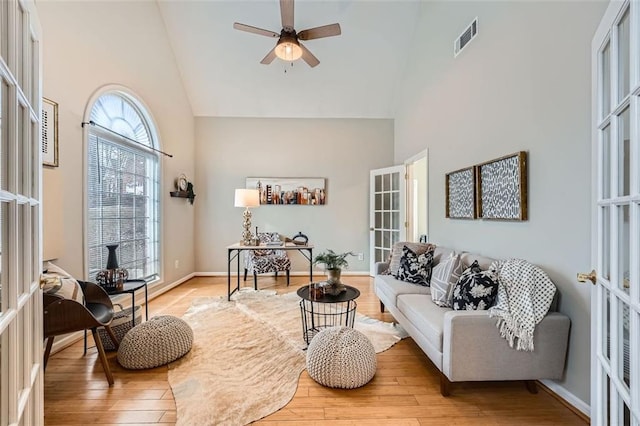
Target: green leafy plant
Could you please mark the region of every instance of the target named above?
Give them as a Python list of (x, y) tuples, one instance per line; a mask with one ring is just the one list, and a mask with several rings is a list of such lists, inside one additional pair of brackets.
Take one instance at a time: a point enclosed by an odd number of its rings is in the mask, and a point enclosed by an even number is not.
[(317, 255), (314, 259), (313, 264), (316, 265), (320, 264), (324, 264), (326, 269), (339, 269), (348, 267), (348, 263), (346, 259), (347, 256), (355, 256), (355, 253), (349, 252), (338, 254), (329, 248), (328, 250)]

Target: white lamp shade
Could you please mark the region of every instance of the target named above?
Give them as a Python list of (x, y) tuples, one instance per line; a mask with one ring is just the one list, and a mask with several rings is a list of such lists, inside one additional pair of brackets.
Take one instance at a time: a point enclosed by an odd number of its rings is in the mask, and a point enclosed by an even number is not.
[(257, 207), (260, 205), (259, 196), (259, 191), (256, 189), (235, 189), (235, 196), (234, 207)]

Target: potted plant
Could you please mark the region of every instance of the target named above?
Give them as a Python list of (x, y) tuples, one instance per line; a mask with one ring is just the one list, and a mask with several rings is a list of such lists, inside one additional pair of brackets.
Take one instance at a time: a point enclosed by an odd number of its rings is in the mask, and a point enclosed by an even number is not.
[(346, 259), (347, 256), (355, 256), (355, 254), (351, 252), (347, 252), (339, 254), (330, 249), (317, 255), (313, 260), (314, 265), (323, 264), (325, 265), (325, 269), (328, 277), (327, 282), (335, 289), (334, 293), (339, 293), (344, 287), (340, 281), (341, 272), (342, 268), (348, 267), (348, 262)]

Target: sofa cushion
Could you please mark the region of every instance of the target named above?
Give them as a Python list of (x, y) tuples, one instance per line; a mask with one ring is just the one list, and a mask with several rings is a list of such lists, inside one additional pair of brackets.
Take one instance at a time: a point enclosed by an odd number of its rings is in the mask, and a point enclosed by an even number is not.
[(399, 268), (395, 278), (407, 282), (423, 286), (429, 286), (430, 284), (432, 267), (433, 251), (429, 250), (423, 254), (419, 255), (406, 246), (404, 246)]
[(398, 295), (397, 304), (397, 308), (417, 330), (421, 332), (429, 342), (441, 352), (443, 347), (443, 335), (444, 313), (452, 309), (437, 306), (432, 301), (429, 295), (415, 294)]
[(472, 265), (463, 272), (454, 289), (452, 300), (452, 306), (454, 310), (486, 310), (494, 304), (497, 295), (498, 283), (495, 270), (482, 270), (479, 265), (478, 261), (474, 261)]
[(430, 296), (430, 287), (420, 286), (401, 281), (390, 275), (379, 275), (375, 277), (375, 281), (376, 292), (379, 296), (381, 300), (384, 299), (395, 305), (397, 302), (397, 297), (402, 294), (425, 294)]
[(451, 297), (454, 289), (462, 273), (462, 265), (460, 259), (460, 255), (452, 251), (449, 256), (441, 260), (433, 269), (431, 280), (431, 294), (433, 302), (437, 305), (443, 307), (451, 307)]
[(463, 266), (463, 270), (469, 267), (476, 261), (478, 262), (479, 266), (482, 270), (488, 270), (493, 262), (498, 259), (492, 258), (478, 255), (473, 253), (463, 252), (461, 255), (461, 261)]
[(456, 251), (452, 249), (444, 247), (438, 246), (435, 247), (432, 265), (435, 266), (441, 262), (444, 259), (448, 258), (452, 253), (456, 253)]
[(418, 255), (424, 254), (428, 251), (435, 251), (435, 245), (427, 243), (420, 243), (408, 242), (397, 242), (393, 245), (392, 249), (391, 256), (389, 263), (389, 273), (392, 275), (397, 275), (397, 274), (402, 256), (403, 247), (406, 246)]

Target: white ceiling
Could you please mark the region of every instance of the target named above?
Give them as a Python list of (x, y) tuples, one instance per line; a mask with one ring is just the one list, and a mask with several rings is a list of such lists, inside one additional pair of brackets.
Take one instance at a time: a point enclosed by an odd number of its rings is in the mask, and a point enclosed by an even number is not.
[(246, 1), (242, 0), (222, 1), (212, 0), (202, 1), (158, 0), (159, 5), (193, 111), (196, 116), (253, 117), (313, 117), (392, 118), (397, 84), (403, 78), (421, 2), (394, 0), (381, 1), (353, 0), (330, 1), (322, 0), (295, 0), (295, 27), (297, 31), (338, 22), (343, 32), (338, 36), (302, 42), (321, 62), (317, 67), (311, 68), (300, 59), (292, 65), (277, 59), (270, 65), (263, 65), (259, 62), (275, 45), (277, 39), (234, 30), (233, 23), (238, 22), (280, 33), (281, 27), (279, 0)]

